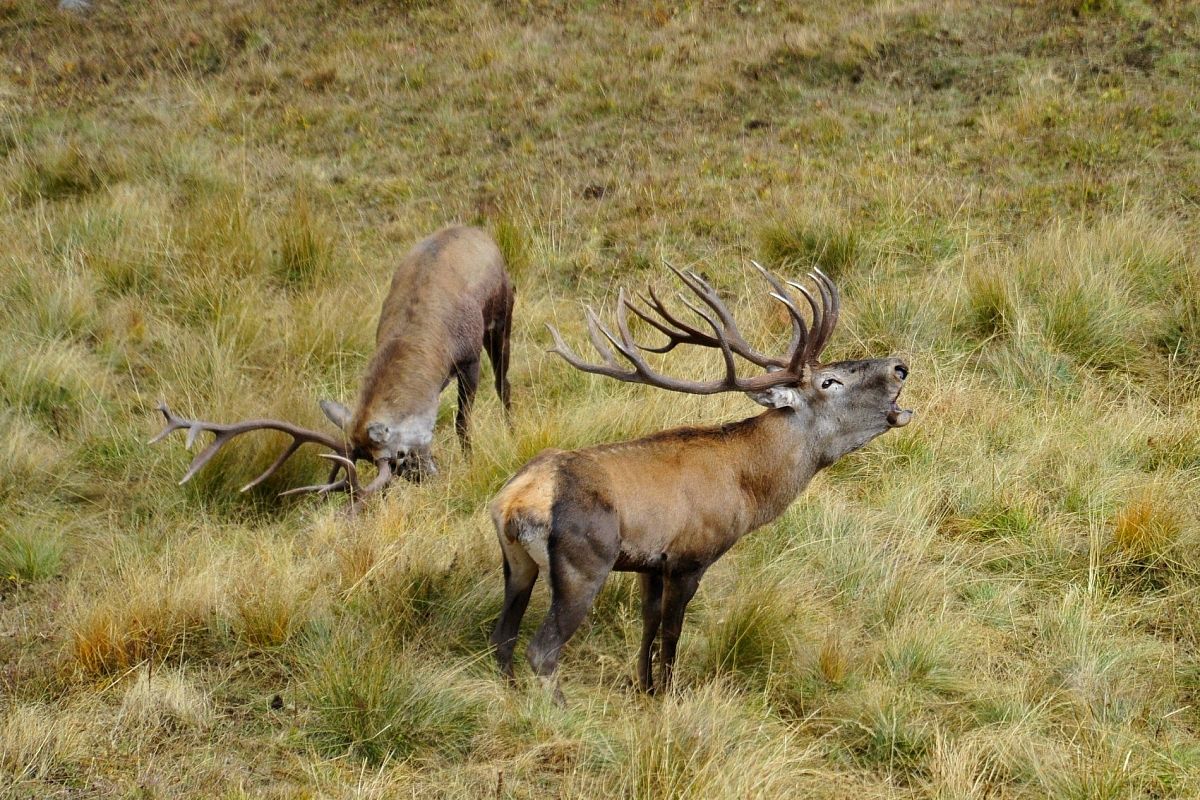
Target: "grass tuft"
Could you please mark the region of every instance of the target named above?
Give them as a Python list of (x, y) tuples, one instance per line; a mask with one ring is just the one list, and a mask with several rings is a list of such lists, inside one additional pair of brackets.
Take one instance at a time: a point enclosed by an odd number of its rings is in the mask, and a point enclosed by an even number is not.
[(10, 788), (21, 789), (26, 782), (49, 780), (61, 782), (73, 780), (85, 755), (86, 742), (68, 716), (49, 706), (34, 704), (14, 704), (0, 707), (0, 776)]
[(120, 155), (114, 152), (107, 144), (95, 146), (72, 141), (59, 141), (33, 152), (25, 152), (22, 172), (15, 179), (15, 193), (25, 204), (40, 201), (55, 202), (91, 194), (120, 179), (124, 171)]
[(1193, 561), (1183, 550), (1187, 520), (1177, 503), (1181, 493), (1178, 486), (1169, 486), (1160, 483), (1149, 485), (1137, 492), (1119, 507), (1112, 520), (1110, 553), (1115, 565), (1137, 568), (1141, 570), (1168, 569), (1174, 567), (1187, 567)]
[(858, 231), (845, 222), (831, 222), (814, 219), (780, 221), (761, 228), (758, 238), (760, 259), (765, 265), (784, 271), (819, 267), (831, 277), (840, 278), (852, 272), (862, 256), (862, 242)]
[(168, 735), (185, 731), (203, 731), (212, 725), (214, 716), (211, 702), (184, 673), (174, 670), (165, 669), (160, 671), (139, 670), (125, 689), (117, 717), (117, 726), (125, 733), (141, 739), (163, 733)]
[(421, 664), (428, 657), (420, 652), (404, 652), (384, 637), (344, 629), (326, 636), (315, 636), (306, 647), (304, 687), (314, 717), (308, 729), (321, 751), (333, 757), (349, 752), (372, 764), (420, 755), (439, 755), (445, 758), (460, 758), (469, 754), (485, 720), (486, 705), (476, 689), (464, 684), (458, 673)]
[(60, 573), (64, 548), (60, 533), (51, 529), (35, 529), (27, 528), (14, 530), (0, 528), (0, 578), (11, 581), (28, 582), (44, 580), (54, 577)]
[(967, 278), (967, 307), (965, 324), (967, 329), (979, 338), (990, 338), (1004, 335), (1012, 330), (1017, 322), (1017, 300), (1013, 283), (995, 268), (981, 268), (972, 272)]
[(792, 605), (776, 590), (766, 589), (730, 599), (724, 603), (720, 615), (705, 633), (706, 649), (699, 661), (700, 674), (712, 679), (725, 675), (733, 676), (751, 686), (761, 688), (768, 685), (773, 673), (795, 661), (793, 638), (794, 619), (789, 610)]
[(314, 207), (312, 202), (305, 193), (299, 191), (279, 223), (278, 230), (278, 254), (274, 269), (275, 276), (286, 286), (293, 288), (307, 288), (328, 277), (334, 262), (334, 238), (329, 224)]

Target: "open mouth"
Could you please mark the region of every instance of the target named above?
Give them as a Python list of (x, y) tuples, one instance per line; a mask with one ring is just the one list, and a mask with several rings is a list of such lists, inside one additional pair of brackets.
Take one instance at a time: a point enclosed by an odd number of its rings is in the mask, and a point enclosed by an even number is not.
[(900, 392), (898, 391), (896, 395), (892, 400), (888, 408), (886, 416), (888, 424), (892, 427), (902, 427), (906, 425), (911, 421), (913, 414), (912, 410), (901, 408), (897, 402)]

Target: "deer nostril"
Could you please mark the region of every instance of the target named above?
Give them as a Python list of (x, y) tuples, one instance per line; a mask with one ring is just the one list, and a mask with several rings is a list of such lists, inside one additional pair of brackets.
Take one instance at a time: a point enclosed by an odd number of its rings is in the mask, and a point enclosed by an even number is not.
[(895, 372), (901, 381), (906, 380), (908, 373), (908, 368), (902, 364), (895, 366)]

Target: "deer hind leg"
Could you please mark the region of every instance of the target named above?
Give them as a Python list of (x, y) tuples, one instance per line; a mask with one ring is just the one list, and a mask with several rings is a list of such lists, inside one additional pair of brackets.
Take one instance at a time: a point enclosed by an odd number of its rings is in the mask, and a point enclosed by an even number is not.
[(652, 671), (653, 656), (662, 618), (663, 576), (659, 572), (639, 574), (643, 602), (642, 609), (643, 632), (637, 670), (638, 680), (640, 689), (649, 694), (654, 694), (654, 685)]
[(503, 309), (485, 335), (485, 347), (492, 365), (496, 392), (502, 402), (507, 419), (511, 414), (511, 388), (507, 376), (509, 364), (510, 340), (513, 307), (514, 303), (512, 297), (505, 302)]
[(475, 359), (457, 364), (455, 368), (458, 392), (458, 404), (456, 416), (456, 431), (464, 450), (469, 450), (471, 445), (469, 434), (469, 421), (470, 413), (478, 385), (480, 372), (480, 362), (477, 356)]
[(555, 674), (562, 648), (582, 623), (616, 561), (619, 550), (618, 523), (612, 508), (576, 508), (569, 511), (556, 511), (549, 542), (548, 552), (551, 601), (547, 615), (529, 645), (528, 656), (534, 671), (543, 682), (553, 687), (553, 698), (560, 704), (565, 702)]
[(506, 541), (504, 534), (498, 531), (502, 553), (505, 585), (503, 607), (490, 639), (502, 674), (510, 683), (514, 680), (513, 669), (513, 655), (521, 621), (525, 613), (539, 571), (537, 563), (517, 544)]
[(665, 585), (662, 600), (662, 639), (660, 671), (660, 680), (662, 691), (667, 691), (671, 688), (676, 651), (682, 628), (686, 607), (694, 595), (704, 570), (690, 570), (682, 573), (667, 574), (664, 581)]

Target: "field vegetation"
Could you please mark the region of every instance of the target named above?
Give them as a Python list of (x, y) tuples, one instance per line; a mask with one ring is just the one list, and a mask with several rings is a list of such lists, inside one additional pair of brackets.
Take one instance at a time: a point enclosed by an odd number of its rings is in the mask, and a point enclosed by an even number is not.
[[(62, 13), (50, 0), (0, 0), (0, 796), (20, 797), (436, 797), (1190, 798), (1200, 796), (1200, 116), (1200, 12), (1194, 3), (1144, 0), (549, 3), (96, 0), (89, 14)], [(674, 695), (647, 699), (631, 688), (640, 625), (636, 580), (614, 575), (562, 661), (567, 708), (557, 708), (522, 667), (515, 691), (498, 682), (485, 641), (502, 599), (498, 552), (484, 506), (506, 477), (542, 448), (578, 446), (757, 412), (743, 397), (687, 398), (581, 375), (545, 353), (549, 320), (580, 342), (582, 300), (611, 308), (618, 284), (670, 286), (661, 260), (700, 270), (735, 303), (757, 342), (779, 342), (788, 325), (747, 264), (752, 257), (795, 276), (818, 264), (842, 286), (844, 315), (828, 356), (905, 355), (915, 421), (826, 471), (783, 518), (743, 541), (711, 570), (687, 616)], [(354, 399), (392, 267), (415, 239), (453, 220), (486, 226), (502, 245), (517, 287), (512, 430), (486, 388), (475, 408), (476, 451), (458, 450), (448, 392), (439, 429), (440, 478), (395, 488), (348, 522), (333, 504), (274, 495), (324, 472), (320, 459), (302, 457), (252, 494), (235, 491), (278, 452), (270, 433), (236, 445), (184, 487), (175, 486), (189, 459), (180, 436), (151, 448), (160, 398), (181, 413), (223, 420), (270, 414), (321, 427), (318, 398)], [(669, 362), (695, 376), (717, 367), (704, 355)], [(539, 588), (525, 625), (526, 637), (547, 604)]]

